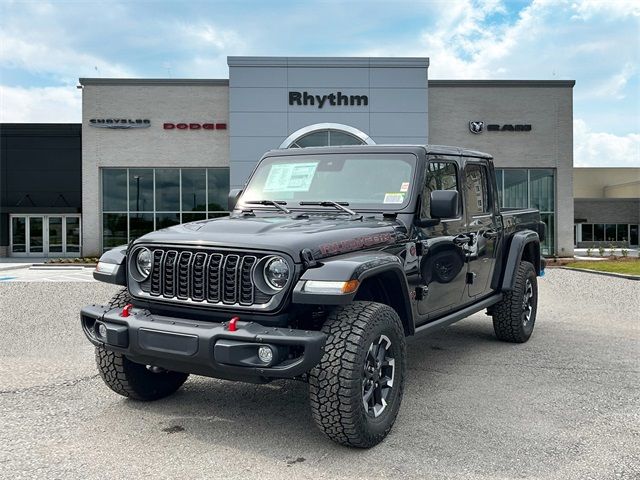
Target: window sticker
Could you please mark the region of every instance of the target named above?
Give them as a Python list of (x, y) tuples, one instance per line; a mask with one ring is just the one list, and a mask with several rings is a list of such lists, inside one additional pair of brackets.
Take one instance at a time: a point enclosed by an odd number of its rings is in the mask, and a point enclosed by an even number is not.
[(386, 193), (383, 202), (385, 204), (402, 204), (404, 200), (404, 193)]
[(400, 191), (401, 192), (407, 192), (409, 188), (410, 184), (409, 182), (404, 182), (401, 184)]
[(277, 164), (271, 166), (263, 191), (266, 192), (304, 192), (309, 191), (318, 163), (307, 163)]

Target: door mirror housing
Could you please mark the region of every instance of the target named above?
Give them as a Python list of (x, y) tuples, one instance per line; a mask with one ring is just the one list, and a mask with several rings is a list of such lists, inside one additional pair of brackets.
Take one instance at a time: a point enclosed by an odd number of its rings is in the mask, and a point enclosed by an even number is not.
[(456, 218), (458, 214), (459, 194), (457, 190), (435, 190), (430, 193), (430, 216), (434, 219), (447, 219)]
[(229, 191), (228, 200), (228, 209), (230, 212), (233, 211), (243, 191), (242, 189), (233, 189)]

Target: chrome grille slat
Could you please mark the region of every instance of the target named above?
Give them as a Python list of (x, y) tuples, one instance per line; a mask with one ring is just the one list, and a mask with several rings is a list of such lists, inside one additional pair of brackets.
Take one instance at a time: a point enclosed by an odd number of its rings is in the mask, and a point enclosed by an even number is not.
[(258, 290), (253, 281), (254, 271), (258, 262), (268, 254), (257, 255), (239, 252), (212, 251), (211, 249), (175, 249), (151, 246), (153, 262), (152, 271), (144, 291), (150, 296), (168, 300), (223, 305), (232, 305), (245, 307), (253, 305), (260, 306), (268, 304), (273, 297)]

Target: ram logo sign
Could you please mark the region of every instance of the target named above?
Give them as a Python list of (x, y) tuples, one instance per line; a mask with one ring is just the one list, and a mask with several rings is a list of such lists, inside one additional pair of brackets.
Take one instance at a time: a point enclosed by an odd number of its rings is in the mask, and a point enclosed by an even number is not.
[(482, 121), (470, 121), (469, 124), (469, 129), (472, 133), (477, 134), (481, 133), (484, 129), (484, 122)]
[(532, 128), (531, 124), (487, 124), (485, 129), (485, 122), (483, 121), (469, 121), (469, 129), (471, 133), (476, 134), (480, 134), (485, 130), (491, 132), (530, 132)]

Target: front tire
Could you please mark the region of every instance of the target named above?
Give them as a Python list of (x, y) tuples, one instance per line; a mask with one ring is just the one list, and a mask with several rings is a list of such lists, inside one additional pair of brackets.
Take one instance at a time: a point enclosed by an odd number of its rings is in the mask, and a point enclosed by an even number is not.
[(347, 306), (337, 308), (329, 317), (321, 330), (328, 335), (323, 357), (318, 365), (310, 372), (309, 381), (311, 409), (314, 420), (319, 429), (332, 440), (343, 445), (362, 448), (370, 448), (381, 442), (391, 430), (398, 413), (403, 394), (406, 365), (406, 346), (402, 323), (396, 312), (389, 306), (373, 302), (355, 302)]
[[(189, 374), (148, 368), (144, 365), (132, 362), (127, 357), (120, 353), (108, 350), (103, 347), (96, 347), (95, 356), (97, 367), (100, 375), (105, 384), (112, 390), (122, 396), (141, 401), (150, 401), (160, 399), (172, 394), (180, 388), (188, 378)], [(110, 308), (122, 308), (132, 301), (127, 289), (123, 289), (114, 296), (109, 303)]]
[(505, 294), (500, 302), (491, 307), (494, 329), (497, 338), (503, 341), (514, 343), (525, 343), (532, 334), (536, 319), (538, 294), (536, 273), (533, 265), (529, 262), (521, 261), (519, 265), (514, 288)]

